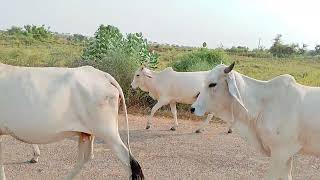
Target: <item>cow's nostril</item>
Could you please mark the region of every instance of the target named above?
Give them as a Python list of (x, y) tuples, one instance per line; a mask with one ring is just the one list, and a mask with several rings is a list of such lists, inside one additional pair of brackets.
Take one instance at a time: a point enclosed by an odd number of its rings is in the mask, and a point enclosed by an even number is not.
[(195, 108), (191, 108), (190, 110), (192, 114), (193, 113), (195, 112)]

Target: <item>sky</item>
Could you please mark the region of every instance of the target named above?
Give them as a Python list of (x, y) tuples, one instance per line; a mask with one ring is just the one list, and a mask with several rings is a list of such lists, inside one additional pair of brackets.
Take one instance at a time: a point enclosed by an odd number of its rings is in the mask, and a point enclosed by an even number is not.
[(320, 44), (320, 13), (319, 9), (320, 5), (320, 0), (305, 0), (301, 1), (295, 0), (50, 0), (0, 0), (0, 29), (3, 30), (7, 29), (14, 25), (21, 26), (28, 24), (40, 25), (44, 24), (49, 27), (52, 31), (64, 33), (77, 33), (85, 35), (92, 36), (100, 24), (109, 24), (118, 27), (123, 33), (140, 32), (150, 41), (162, 43), (174, 44), (190, 46), (201, 46), (203, 42), (206, 42), (210, 48), (220, 47), (221, 45), (225, 47), (238, 46), (247, 46), (251, 48), (257, 48), (260, 39), (263, 46), (267, 48), (271, 47), (272, 41), (277, 34), (282, 34), (284, 43), (304, 43), (309, 45), (308, 49), (313, 49), (316, 44)]

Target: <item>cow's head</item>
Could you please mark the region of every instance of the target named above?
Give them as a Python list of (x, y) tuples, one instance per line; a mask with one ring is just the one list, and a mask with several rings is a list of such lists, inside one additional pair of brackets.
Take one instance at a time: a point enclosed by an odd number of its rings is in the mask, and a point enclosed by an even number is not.
[(246, 112), (247, 110), (243, 104), (241, 96), (238, 89), (235, 77), (235, 72), (231, 70), (233, 69), (235, 63), (233, 63), (229, 66), (221, 64), (212, 69), (208, 75), (204, 82), (203, 87), (197, 99), (194, 103), (191, 108), (191, 112), (199, 116), (203, 116), (206, 112), (210, 112), (218, 115), (224, 112), (230, 108), (231, 103), (235, 100), (236, 103), (240, 105)]
[(134, 90), (135, 89), (139, 87), (141, 90), (146, 91), (147, 91), (146, 82), (146, 81), (150, 80), (153, 76), (152, 77), (152, 72), (148, 69), (143, 66), (142, 66), (135, 72), (133, 80), (131, 84), (131, 86)]

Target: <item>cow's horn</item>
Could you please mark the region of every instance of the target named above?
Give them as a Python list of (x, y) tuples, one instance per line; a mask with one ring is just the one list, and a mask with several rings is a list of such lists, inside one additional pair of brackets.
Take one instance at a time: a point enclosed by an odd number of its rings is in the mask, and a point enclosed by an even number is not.
[(224, 72), (227, 73), (231, 72), (234, 67), (235, 63), (234, 61), (232, 64), (224, 69)]

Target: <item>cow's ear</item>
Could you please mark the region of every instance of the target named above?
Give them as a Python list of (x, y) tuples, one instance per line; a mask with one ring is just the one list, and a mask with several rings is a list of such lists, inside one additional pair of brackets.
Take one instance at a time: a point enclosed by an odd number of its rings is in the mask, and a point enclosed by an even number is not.
[(140, 68), (141, 72), (145, 67), (143, 64), (141, 64)]
[(142, 71), (145, 76), (149, 78), (153, 78), (151, 71), (145, 68), (142, 70)]
[(227, 74), (227, 80), (228, 88), (229, 92), (231, 95), (237, 102), (239, 104), (243, 107), (246, 112), (248, 112), (247, 108), (244, 105), (238, 88), (237, 85), (234, 73), (233, 74), (232, 72)]

